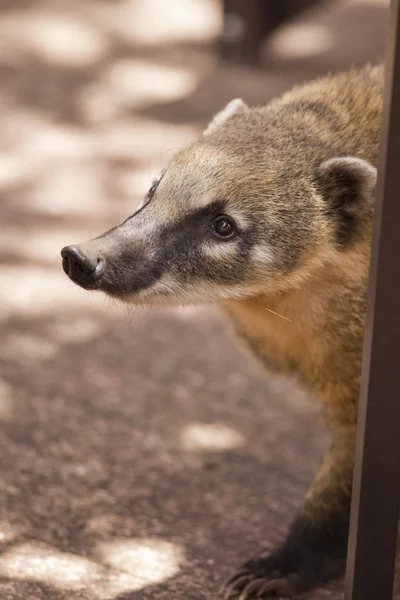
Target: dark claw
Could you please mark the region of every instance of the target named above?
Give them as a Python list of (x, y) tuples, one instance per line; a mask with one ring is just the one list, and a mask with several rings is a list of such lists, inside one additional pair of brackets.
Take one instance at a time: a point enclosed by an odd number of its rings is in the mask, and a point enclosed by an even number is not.
[(298, 584), (299, 582), (297, 576), (282, 577), (278, 576), (273, 579), (266, 579), (263, 577), (254, 578), (252, 574), (247, 571), (241, 571), (229, 579), (221, 589), (220, 593), (224, 600), (229, 600), (233, 599), (240, 600), (245, 600), (260, 599), (272, 593), (273, 597), (290, 597), (295, 593), (302, 590)]
[(257, 597), (262, 598), (265, 593), (270, 592), (272, 591), (277, 592), (280, 594), (285, 592), (286, 584), (285, 580), (283, 579), (274, 579), (272, 580), (266, 581), (262, 587), (260, 589)]
[(258, 598), (262, 599), (267, 589), (268, 582), (266, 582), (258, 591), (256, 595), (256, 598)]
[(271, 590), (271, 584), (275, 585), (277, 580), (265, 581), (264, 579), (264, 583), (258, 591), (256, 598), (263, 598), (264, 594), (269, 591)]
[(297, 587), (296, 582), (293, 578), (279, 578), (267, 581), (266, 581), (265, 585), (262, 586), (259, 591), (257, 597), (262, 598), (264, 594), (271, 592), (280, 597), (290, 597), (297, 592), (301, 591), (301, 587)]
[(237, 597), (244, 588), (249, 584), (251, 584), (253, 577), (251, 574), (247, 574), (240, 577), (236, 577), (230, 586), (226, 591), (224, 596), (224, 600), (228, 600), (236, 596)]
[(249, 583), (245, 588), (240, 596), (239, 600), (248, 600), (253, 596), (255, 592), (257, 592), (263, 587), (265, 583), (265, 579), (263, 578), (257, 578)]
[(227, 580), (223, 583), (219, 591), (219, 595), (223, 595), (226, 590), (231, 587), (232, 584), (239, 579), (244, 576), (250, 576), (251, 572), (247, 570), (244, 569), (238, 572), (237, 572)]

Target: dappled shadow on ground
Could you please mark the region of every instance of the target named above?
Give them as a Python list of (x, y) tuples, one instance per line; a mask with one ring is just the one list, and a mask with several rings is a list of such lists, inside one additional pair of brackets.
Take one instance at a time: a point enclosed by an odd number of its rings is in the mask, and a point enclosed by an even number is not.
[[(280, 541), (312, 477), (327, 441), (317, 427), (315, 409), (287, 383), (261, 379), (231, 338), (220, 316), (210, 310), (130, 311), (74, 287), (61, 272), (59, 250), (63, 245), (97, 235), (132, 212), (151, 180), (174, 151), (194, 138), (214, 111), (233, 97), (241, 95), (250, 103), (261, 103), (295, 82), (333, 67), (379, 59), (383, 46), (385, 4), (371, 1), (333, 4), (302, 17), (300, 27), (315, 27), (305, 50), (295, 33), (280, 31), (265, 46), (265, 71), (217, 65), (212, 43), (219, 26), (217, 4), (211, 1), (91, 0), (66, 4), (55, 0), (0, 1), (0, 312), (0, 446), (1, 458), (0, 531), (0, 596), (6, 600), (131, 600), (135, 598), (212, 598), (220, 580), (251, 554)], [(296, 56), (282, 53), (282, 47), (295, 49)]]
[[(158, 567), (160, 579), (173, 575), (165, 591), (163, 586), (151, 590), (151, 597), (167, 597), (182, 590), (182, 581), (191, 580), (184, 597), (204, 597), (236, 560), (238, 543), (246, 554), (280, 538), (311, 477), (324, 441), (312, 435), (315, 416), (302, 399), (288, 398), (286, 386), (268, 389), (269, 402), (265, 403), (265, 385), (249, 369), (238, 350), (226, 338), (222, 324), (212, 313), (150, 313), (132, 321), (127, 333), (126, 321), (115, 316), (109, 324), (101, 314), (82, 310), (77, 314), (52, 314), (9, 322), (3, 331), (5, 343), (1, 355), (4, 369), (0, 433), (4, 484), (7, 498), (4, 517), (10, 532), (4, 541), (4, 560), (0, 562), (0, 573), (18, 580), (22, 590), (26, 579), (53, 585), (56, 590), (79, 591), (82, 597), (108, 598), (120, 584), (122, 593), (137, 589), (139, 579)], [(129, 557), (130, 546), (146, 546), (146, 539), (154, 542), (154, 557), (138, 563), (138, 574), (133, 569), (135, 554), (127, 561), (127, 573), (124, 577), (124, 564), (114, 564), (106, 551), (120, 544)], [(40, 549), (61, 562), (63, 556), (67, 569), (78, 570), (72, 581), (45, 568), (35, 556)]]

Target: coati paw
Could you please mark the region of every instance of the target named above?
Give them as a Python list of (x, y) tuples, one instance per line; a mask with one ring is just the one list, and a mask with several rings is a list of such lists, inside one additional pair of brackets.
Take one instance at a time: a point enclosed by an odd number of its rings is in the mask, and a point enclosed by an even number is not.
[(346, 502), (342, 511), (331, 515), (329, 525), (325, 521), (325, 526), (316, 528), (301, 515), (293, 523), (288, 536), (284, 542), (269, 555), (256, 558), (245, 563), (241, 569), (222, 586), (221, 593), (223, 600), (254, 600), (258, 598), (290, 598), (311, 590), (341, 576), (344, 572), (346, 562), (348, 531), (348, 511)]
[(307, 591), (311, 589), (323, 581), (317, 580), (305, 571), (288, 571), (284, 565), (278, 565), (274, 557), (249, 561), (245, 566), (223, 584), (220, 593), (222, 600), (250, 600), (270, 598), (288, 598)]
[(271, 573), (269, 577), (259, 576), (248, 571), (242, 571), (227, 581), (222, 590), (222, 596), (223, 600), (248, 600), (268, 598), (290, 598), (296, 594), (308, 590), (309, 586), (304, 586), (300, 575), (293, 574), (282, 576), (278, 573)]

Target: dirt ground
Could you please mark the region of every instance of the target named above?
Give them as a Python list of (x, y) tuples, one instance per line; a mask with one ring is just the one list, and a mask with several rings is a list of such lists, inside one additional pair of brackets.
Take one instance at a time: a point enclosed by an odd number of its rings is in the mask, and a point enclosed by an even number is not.
[[(313, 476), (328, 441), (315, 407), (288, 382), (263, 378), (237, 346), (221, 316), (210, 309), (130, 311), (74, 287), (61, 272), (60, 247), (99, 234), (131, 213), (152, 179), (178, 148), (195, 138), (208, 119), (230, 99), (241, 96), (250, 104), (263, 103), (295, 83), (332, 70), (382, 59), (388, 15), (386, 1), (360, 0), (323, 3), (276, 33), (265, 46), (262, 71), (218, 64), (212, 45), (220, 26), (219, 3), (211, 0), (69, 0), (0, 0), (0, 300), (1, 304), (0, 385), (0, 600), (60, 600), (215, 599), (220, 582), (246, 559), (281, 540)], [(341, 583), (313, 593), (313, 599), (341, 598)]]

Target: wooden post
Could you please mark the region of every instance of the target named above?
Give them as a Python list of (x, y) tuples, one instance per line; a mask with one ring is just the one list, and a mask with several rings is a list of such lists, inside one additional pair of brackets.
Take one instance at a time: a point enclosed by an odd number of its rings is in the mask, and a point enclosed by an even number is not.
[(400, 498), (400, 30), (400, 0), (392, 0), (391, 8), (390, 31), (385, 69), (384, 103), (371, 261), (367, 317), (366, 321), (356, 454), (346, 582), (346, 600), (392, 600)]

